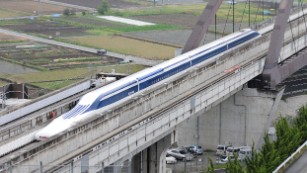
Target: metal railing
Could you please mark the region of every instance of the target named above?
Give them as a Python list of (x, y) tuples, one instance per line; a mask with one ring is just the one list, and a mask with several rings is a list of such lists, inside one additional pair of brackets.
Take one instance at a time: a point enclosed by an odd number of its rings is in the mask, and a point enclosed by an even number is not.
[(302, 151), (307, 144), (307, 141), (305, 141), (305, 143), (300, 146), (294, 153), (292, 153), (290, 157), (289, 157), (275, 169), (272, 173), (279, 173), (279, 172), (283, 170), (281, 169), (287, 168), (287, 165), (288, 167), (290, 163), (291, 165), (291, 162), (294, 158), (296, 156), (301, 152), (302, 152)]

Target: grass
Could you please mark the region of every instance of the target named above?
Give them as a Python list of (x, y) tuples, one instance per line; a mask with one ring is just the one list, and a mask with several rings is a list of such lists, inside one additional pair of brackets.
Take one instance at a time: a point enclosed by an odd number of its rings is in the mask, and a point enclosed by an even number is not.
[(76, 82), (82, 78), (88, 77), (96, 73), (101, 71), (106, 72), (110, 72), (114, 71), (118, 73), (122, 73), (131, 74), (146, 68), (146, 67), (142, 65), (128, 64), (119, 64), (115, 65), (103, 66), (85, 68), (67, 69), (47, 71), (30, 73), (22, 74), (0, 74), (0, 78), (5, 78), (16, 82), (23, 83), (29, 83), (33, 85), (51, 90), (55, 90), (69, 85)]
[(103, 48), (114, 52), (118, 52), (124, 54), (132, 55), (145, 58), (159, 60), (163, 60), (172, 58), (174, 56), (176, 48), (148, 42), (131, 39), (118, 36), (86, 36), (84, 37), (79, 37), (69, 38), (68, 41), (86, 46), (88, 46), (98, 48)]
[(7, 84), (7, 82), (0, 80), (0, 87), (1, 87)]
[(93, 61), (97, 61), (101, 60), (101, 57), (77, 57), (75, 58), (59, 58), (52, 60), (55, 62), (61, 63), (62, 62), (84, 62)]

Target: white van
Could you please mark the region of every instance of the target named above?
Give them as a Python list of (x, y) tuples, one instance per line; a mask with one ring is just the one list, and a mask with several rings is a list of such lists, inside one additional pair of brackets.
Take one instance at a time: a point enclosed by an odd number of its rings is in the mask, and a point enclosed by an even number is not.
[(226, 155), (226, 151), (229, 146), (230, 145), (218, 145), (216, 151), (216, 155), (221, 156), (225, 156)]
[(249, 146), (242, 146), (239, 153), (238, 160), (243, 160), (248, 157), (251, 158), (252, 152), (252, 148)]
[(226, 155), (229, 156), (234, 156), (235, 153), (238, 157), (239, 153), (239, 152), (241, 148), (242, 147), (228, 147), (226, 151)]

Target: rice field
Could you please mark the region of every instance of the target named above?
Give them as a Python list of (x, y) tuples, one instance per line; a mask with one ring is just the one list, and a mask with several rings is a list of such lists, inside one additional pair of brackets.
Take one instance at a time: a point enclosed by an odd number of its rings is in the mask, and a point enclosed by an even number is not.
[(142, 41), (123, 37), (119, 36), (106, 36), (100, 35), (102, 36), (91, 36), (77, 37), (69, 38), (68, 41), (86, 46), (98, 48), (102, 48), (110, 51), (122, 53), (123, 54), (132, 55), (149, 59), (160, 60), (165, 60), (174, 57), (176, 48), (174, 47)]

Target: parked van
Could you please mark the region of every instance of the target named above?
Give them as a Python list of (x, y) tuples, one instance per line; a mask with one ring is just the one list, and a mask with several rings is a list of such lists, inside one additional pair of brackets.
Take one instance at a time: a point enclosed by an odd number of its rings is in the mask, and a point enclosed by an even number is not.
[(239, 160), (243, 160), (248, 157), (251, 158), (252, 152), (252, 148), (249, 146), (242, 146), (240, 150), (238, 158)]
[(226, 151), (226, 155), (229, 156), (234, 156), (235, 153), (237, 156), (239, 155), (240, 147), (228, 147)]
[(226, 154), (226, 151), (229, 146), (230, 145), (218, 145), (216, 151), (216, 155), (223, 156), (227, 155)]

